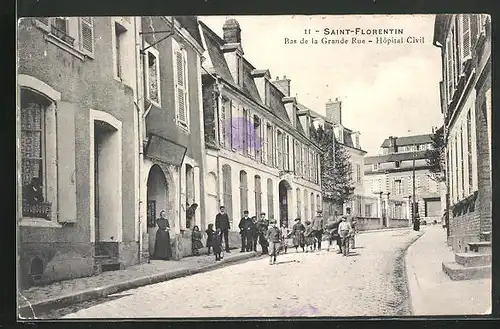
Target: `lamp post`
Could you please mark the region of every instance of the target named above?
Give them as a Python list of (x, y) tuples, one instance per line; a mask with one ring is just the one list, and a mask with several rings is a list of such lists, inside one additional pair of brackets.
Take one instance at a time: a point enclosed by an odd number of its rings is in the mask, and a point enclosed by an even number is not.
[(413, 228), (415, 231), (419, 231), (419, 223), (417, 223), (417, 219), (416, 217), (417, 213), (416, 204), (416, 189), (415, 176), (416, 158), (417, 146), (418, 145), (414, 144), (413, 156), (412, 181), (413, 186), (412, 201), (413, 206), (412, 207), (412, 216)]

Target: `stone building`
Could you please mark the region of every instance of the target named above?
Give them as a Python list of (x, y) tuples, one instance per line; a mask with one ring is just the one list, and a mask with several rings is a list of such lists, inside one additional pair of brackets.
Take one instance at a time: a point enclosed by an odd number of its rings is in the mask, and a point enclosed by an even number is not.
[[(143, 156), (141, 184), (141, 217), (146, 220), (141, 221), (143, 256), (144, 262), (153, 254), (157, 228), (154, 220), (159, 217), (161, 210), (165, 210), (171, 228), (170, 233), (174, 260), (191, 254), (191, 234), (194, 224), (205, 228), (205, 203), (204, 180), (205, 154), (201, 81), (201, 57), (203, 49), (197, 17), (193, 16), (172, 17), (160, 16), (142, 18), (141, 48), (143, 93), (141, 97), (140, 107), (144, 121), (141, 133), (143, 142), (140, 152)], [(193, 217), (188, 216), (187, 209), (196, 202), (198, 206)]]
[(244, 57), (240, 26), (236, 20), (228, 19), (223, 26), (223, 39), (201, 22), (202, 35), (207, 53), (202, 78), (207, 162), (206, 191), (206, 214), (207, 222), (213, 222), (221, 204), (224, 205), (232, 222), (233, 238), (234, 243), (238, 243), (238, 223), (245, 209), (253, 216), (265, 211), (268, 217), (292, 225), (294, 218), (311, 219), (316, 209), (322, 208), (319, 168), (319, 150), (308, 137), (307, 117), (301, 117), (296, 98), (290, 96), (290, 80), (286, 78), (272, 81), (268, 70), (257, 69)]
[[(442, 184), (431, 178), (430, 168), (426, 159), (426, 151), (432, 148), (431, 134), (397, 137), (391, 136), (382, 142), (380, 155), (365, 157), (365, 195), (372, 195), (376, 199), (370, 204), (365, 204), (365, 217), (380, 218), (382, 226), (390, 226), (394, 220), (401, 220), (400, 225), (411, 225), (413, 201), (413, 185), (415, 184), (415, 200), (416, 212), (422, 220), (431, 221), (440, 221), (443, 214), (442, 194), (445, 189)], [(415, 170), (415, 183), (413, 179), (413, 170)]]
[(351, 213), (355, 216), (362, 217), (364, 214), (363, 210), (365, 202), (364, 189), (364, 160), (367, 152), (363, 150), (360, 144), (360, 132), (351, 130), (343, 125), (342, 120), (342, 102), (336, 98), (333, 102), (330, 98), (325, 107), (326, 113), (326, 117), (317, 113), (313, 113), (313, 123), (315, 127), (322, 126), (326, 129), (332, 129), (337, 143), (346, 149), (349, 155), (352, 168), (352, 175), (354, 186), (353, 194), (352, 198), (343, 205), (341, 209), (336, 209), (335, 205), (325, 205), (325, 211), (328, 215), (332, 214), (336, 211), (340, 214), (344, 214), (347, 208), (351, 208)]
[[(138, 156), (138, 113), (134, 104), (137, 100), (137, 55), (136, 41), (140, 19), (129, 17), (46, 17), (21, 19), (18, 24), (18, 100), (17, 143), (18, 161), (17, 181), (18, 189), (18, 244), (19, 278), (22, 286), (91, 275), (102, 270), (119, 268), (137, 263), (139, 258), (138, 237), (138, 181), (139, 177)], [(115, 46), (118, 25), (121, 31), (120, 48)]]
[(449, 242), (455, 252), (462, 253), (478, 246), (490, 247), (492, 213), (491, 174), (491, 35), (491, 18), (487, 15), (477, 14), (436, 15), (434, 34), (434, 44), (441, 49), (442, 69), (442, 79), (440, 83), (441, 99), (441, 109), (444, 119), (444, 132), (446, 144), (446, 158), (449, 207)]

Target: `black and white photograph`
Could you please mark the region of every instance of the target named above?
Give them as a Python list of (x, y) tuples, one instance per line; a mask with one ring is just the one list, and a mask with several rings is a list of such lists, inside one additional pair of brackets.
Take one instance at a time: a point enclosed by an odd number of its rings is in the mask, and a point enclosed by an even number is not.
[(492, 197), (491, 116), (492, 102), (491, 15), (478, 13), (402, 15), (303, 15), (24, 17), (17, 22), (17, 82), (16, 143), (17, 173), (17, 308), (19, 321), (86, 319), (174, 319), (399, 317), (489, 315), (492, 311)]

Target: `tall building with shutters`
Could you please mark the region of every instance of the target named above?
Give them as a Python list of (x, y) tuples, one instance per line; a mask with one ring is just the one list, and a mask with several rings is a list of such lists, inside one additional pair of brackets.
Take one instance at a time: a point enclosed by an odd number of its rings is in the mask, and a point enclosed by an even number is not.
[[(141, 188), (143, 206), (141, 210), (141, 239), (143, 262), (153, 256), (157, 229), (155, 220), (160, 217), (160, 211), (165, 210), (170, 227), (170, 236), (174, 261), (192, 254), (191, 232), (194, 226), (199, 226), (202, 233), (206, 227), (204, 181), (205, 154), (201, 80), (201, 66), (203, 46), (196, 16), (148, 16), (142, 17), (141, 42), (141, 53), (143, 93), (142, 97), (143, 101), (139, 106), (143, 111), (144, 123), (142, 133), (143, 147), (142, 151)], [(193, 204), (198, 204), (197, 208), (191, 208)]]
[(18, 96), (17, 147), (18, 243), (19, 279), (22, 286), (91, 275), (102, 270), (121, 268), (138, 262), (138, 185), (139, 179), (138, 160), (138, 114), (134, 104), (137, 100), (137, 66), (138, 50), (135, 43), (141, 19), (130, 17), (41, 17), (20, 19), (18, 26), (18, 71), (17, 78)]
[(312, 118), (306, 113), (302, 118), (296, 98), (290, 96), (290, 79), (285, 78), (272, 81), (269, 70), (255, 68), (244, 55), (240, 25), (235, 19), (228, 19), (222, 28), (223, 34), (222, 38), (201, 21), (200, 26), (206, 51), (202, 77), (206, 151), (207, 156), (206, 195), (206, 214), (207, 222), (214, 222), (220, 206), (225, 206), (231, 221), (234, 243), (239, 245), (238, 224), (244, 210), (248, 210), (251, 216), (265, 212), (268, 218), (273, 218), (290, 226), (297, 217), (310, 220), (315, 214), (317, 209), (322, 209), (319, 161), (320, 150), (308, 136)]
[(492, 205), (491, 182), (491, 108), (491, 19), (489, 15), (481, 14), (452, 14), (436, 16), (434, 30), (434, 45), (441, 49), (442, 67), (442, 79), (440, 83), (441, 101), (441, 110), (444, 120), (444, 133), (446, 144), (446, 167), (448, 195), (449, 236), (448, 241), (456, 253), (467, 251), (469, 242), (488, 241), (491, 237)]
[[(443, 184), (433, 179), (430, 173), (430, 168), (427, 162), (426, 151), (432, 149), (432, 134), (396, 137), (390, 136), (382, 142), (380, 155), (365, 157), (364, 180), (365, 196), (371, 196), (373, 201), (365, 203), (365, 217), (379, 218), (382, 226), (388, 227), (396, 225), (396, 220), (401, 220), (398, 225), (411, 225), (413, 201), (413, 187), (415, 187), (415, 207), (420, 219), (428, 222), (441, 221), (444, 209), (445, 188)], [(415, 169), (415, 182), (413, 178), (413, 169)], [(415, 167), (412, 165), (415, 159)]]

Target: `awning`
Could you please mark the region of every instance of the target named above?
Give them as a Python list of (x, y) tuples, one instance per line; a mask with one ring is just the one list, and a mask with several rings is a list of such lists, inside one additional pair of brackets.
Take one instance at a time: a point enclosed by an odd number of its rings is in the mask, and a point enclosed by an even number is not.
[(156, 135), (150, 134), (148, 142), (145, 152), (146, 156), (164, 163), (170, 164), (176, 166), (181, 166), (187, 150), (187, 148), (183, 146), (163, 138)]

